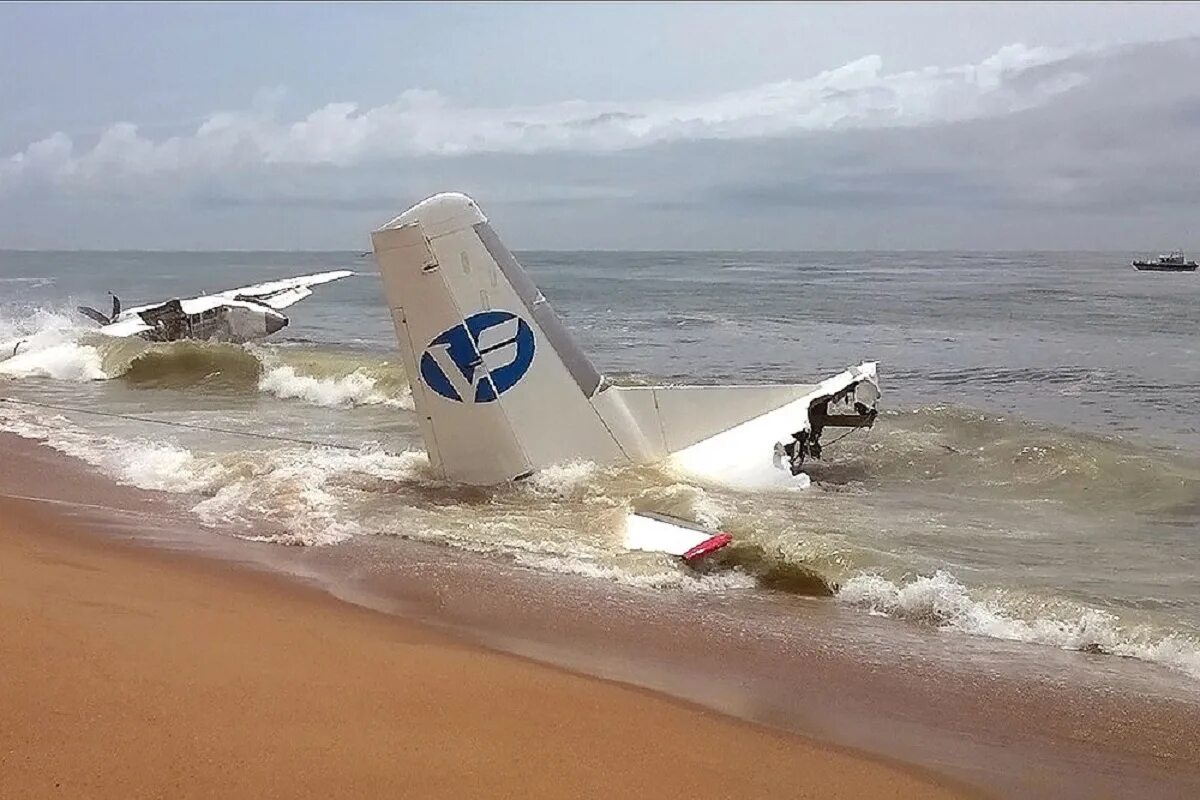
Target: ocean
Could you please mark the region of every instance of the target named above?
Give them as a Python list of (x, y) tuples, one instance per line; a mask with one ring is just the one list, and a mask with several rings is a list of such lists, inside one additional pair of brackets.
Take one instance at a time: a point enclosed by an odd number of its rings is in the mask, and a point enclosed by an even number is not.
[[(1200, 420), (1200, 279), (1193, 275), (1137, 273), (1128, 266), (1133, 253), (831, 252), (529, 252), (516, 254), (601, 371), (616, 383), (807, 383), (864, 360), (878, 360), (883, 396), (878, 424), (828, 447), (824, 460), (806, 465), (811, 486), (776, 485), (753, 491), (697, 482), (662, 468), (561, 464), (516, 485), (484, 490), (445, 485), (428, 470), (373, 259), (349, 252), (0, 252), (0, 429), (41, 441), (125, 484), (161, 492), (214, 535), (329, 551), (369, 539), (377, 565), (405, 557), (400, 543), (416, 541), (533, 570), (634, 586), (654, 596), (756, 605), (800, 595), (903, 628), (1131, 658), (1144, 670), (1200, 679)], [(128, 306), (338, 267), (359, 271), (288, 310), (291, 324), (269, 340), (244, 346), (105, 339), (74, 308), (78, 303), (107, 309), (111, 290)], [(621, 524), (629, 509), (665, 512), (731, 531), (736, 543), (700, 569), (622, 547)], [(776, 626), (807, 607), (783, 601), (773, 613)]]

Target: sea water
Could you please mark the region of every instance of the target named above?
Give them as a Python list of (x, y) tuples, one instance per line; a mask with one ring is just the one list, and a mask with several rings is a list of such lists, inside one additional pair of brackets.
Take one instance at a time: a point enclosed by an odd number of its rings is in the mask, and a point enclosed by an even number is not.
[[(638, 585), (657, 592), (827, 595), (834, 602), (907, 625), (1143, 659), (1200, 678), (1200, 427), (1193, 405), (1200, 393), (1200, 281), (1193, 275), (1136, 273), (1127, 253), (744, 253), (538, 252), (517, 254), (597, 366), (615, 382), (734, 383), (811, 382), (865, 359), (879, 360), (884, 410), (874, 428), (829, 446), (825, 460), (808, 465), (809, 483), (748, 488), (694, 480), (664, 467), (608, 467), (580, 461), (557, 465), (511, 487), (472, 489), (442, 483), (427, 466), (374, 263), (354, 253), (9, 252), (0, 252), (0, 398), (0, 427), (74, 455), (123, 483), (174, 495), (185, 512), (222, 534), (288, 545), (335, 547), (356, 537), (413, 539), (511, 560), (530, 568)], [(188, 342), (161, 344), (103, 338), (73, 306), (109, 307), (109, 290), (129, 305), (334, 268), (359, 270), (288, 310), (292, 323), (272, 339), (242, 346)], [(731, 531), (737, 542), (700, 572), (659, 554), (627, 552), (621, 544), (628, 510), (659, 511)]]

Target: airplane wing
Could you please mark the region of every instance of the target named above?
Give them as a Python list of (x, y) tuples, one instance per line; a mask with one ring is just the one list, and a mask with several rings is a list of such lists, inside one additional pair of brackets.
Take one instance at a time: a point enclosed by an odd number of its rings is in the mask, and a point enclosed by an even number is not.
[(219, 298), (226, 300), (247, 300), (265, 305), (276, 310), (288, 307), (312, 294), (310, 287), (334, 281), (355, 274), (352, 270), (338, 270), (267, 282), (220, 292), (215, 295), (194, 298), (198, 301)]

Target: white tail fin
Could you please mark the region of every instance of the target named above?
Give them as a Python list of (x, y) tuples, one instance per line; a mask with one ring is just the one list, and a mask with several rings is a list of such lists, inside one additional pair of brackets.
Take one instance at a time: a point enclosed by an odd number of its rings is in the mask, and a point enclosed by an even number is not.
[(373, 244), (407, 371), (412, 378), (414, 401), (432, 464), (447, 477), (469, 483), (486, 484), (506, 481), (552, 463), (583, 457), (599, 461), (619, 460), (624, 453), (588, 400), (600, 387), (601, 377), (577, 347), (547, 301), (498, 238), (473, 200), (461, 194), (439, 194), (418, 204), (373, 234)]
[[(676, 387), (617, 387), (608, 385), (578, 347), (539, 290), (497, 236), (476, 204), (465, 195), (449, 193), (427, 198), (371, 235), (430, 461), (448, 480), (487, 485), (514, 479), (549, 465), (577, 458), (604, 464), (619, 461), (649, 462), (679, 453), (686, 465), (712, 466), (723, 474), (742, 465), (771, 467), (773, 455), (797, 432), (811, 430), (810, 411), (819, 406), (826, 425), (844, 424), (848, 417), (826, 418), (824, 409), (831, 398), (856, 398), (859, 383), (875, 384), (874, 364), (865, 364), (813, 386)], [(872, 410), (879, 392), (863, 394)], [(719, 448), (700, 447), (720, 435)]]

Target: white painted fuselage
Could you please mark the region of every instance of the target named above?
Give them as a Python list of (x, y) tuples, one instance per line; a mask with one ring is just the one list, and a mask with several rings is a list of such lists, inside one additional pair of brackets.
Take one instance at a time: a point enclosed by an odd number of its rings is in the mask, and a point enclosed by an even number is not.
[[(670, 462), (687, 472), (721, 482), (758, 481), (764, 472), (779, 475), (781, 450), (792, 443), (816, 443), (823, 425), (870, 425), (879, 395), (875, 362), (866, 362), (815, 384), (726, 386), (615, 386), (603, 378), (582, 352), (543, 295), (500, 240), (476, 204), (463, 194), (439, 194), (418, 204), (373, 233), (373, 243), (425, 444), (434, 469), (446, 479), (471, 484), (499, 484), (556, 463), (582, 459), (602, 464)], [(851, 407), (854, 414), (826, 414), (831, 402)]]

